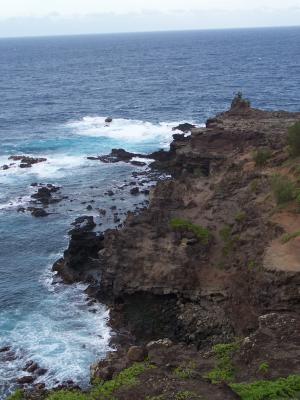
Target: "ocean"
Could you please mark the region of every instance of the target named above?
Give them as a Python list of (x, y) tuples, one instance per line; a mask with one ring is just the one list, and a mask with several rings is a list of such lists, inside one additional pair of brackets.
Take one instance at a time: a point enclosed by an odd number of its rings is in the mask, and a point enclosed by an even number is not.
[[(124, 148), (129, 151), (147, 153), (162, 148), (167, 148), (172, 139), (172, 128), (182, 121), (203, 124), (207, 118), (228, 108), (233, 95), (239, 90), (252, 100), (253, 106), (265, 109), (284, 109), (290, 111), (299, 111), (300, 97), (300, 28), (258, 29), (198, 31), (7, 39), (0, 39), (0, 166), (13, 163), (7, 159), (13, 155), (26, 155), (44, 157), (48, 160), (23, 169), (16, 164), (0, 173), (0, 348), (10, 346), (9, 354), (0, 352), (0, 400), (4, 399), (16, 386), (16, 379), (28, 374), (22, 370), (29, 359), (48, 371), (36, 382), (45, 382), (50, 387), (70, 379), (84, 387), (89, 384), (89, 366), (97, 359), (105, 356), (112, 333), (107, 324), (108, 312), (102, 304), (91, 305), (86, 297), (84, 284), (69, 286), (53, 281), (51, 266), (62, 254), (68, 244), (70, 225), (77, 216), (94, 215), (98, 231), (114, 226), (114, 216), (111, 207), (116, 206), (123, 219), (127, 211), (145, 200), (144, 194), (133, 198), (124, 182), (133, 181), (132, 172), (143, 172), (146, 168), (123, 163), (105, 164), (86, 158), (108, 153), (113, 148)], [(63, 200), (48, 207), (51, 213), (47, 218), (35, 218), (29, 213), (18, 212), (18, 208), (27, 206), (35, 189), (31, 183), (53, 184), (60, 186)], [(100, 216), (97, 208), (107, 209), (107, 216)], [(104, 119), (110, 115), (114, 121), (107, 126)], [(104, 195), (109, 189), (115, 193), (113, 197)]]

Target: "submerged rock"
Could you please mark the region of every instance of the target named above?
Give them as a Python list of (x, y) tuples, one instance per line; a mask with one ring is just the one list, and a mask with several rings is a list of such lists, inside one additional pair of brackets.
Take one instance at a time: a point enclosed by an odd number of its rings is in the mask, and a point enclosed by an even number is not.
[(32, 167), (32, 165), (43, 162), (47, 161), (47, 158), (37, 158), (21, 155), (23, 156), (11, 156), (10, 155), (9, 160), (18, 161), (20, 161), (20, 168), (28, 168)]

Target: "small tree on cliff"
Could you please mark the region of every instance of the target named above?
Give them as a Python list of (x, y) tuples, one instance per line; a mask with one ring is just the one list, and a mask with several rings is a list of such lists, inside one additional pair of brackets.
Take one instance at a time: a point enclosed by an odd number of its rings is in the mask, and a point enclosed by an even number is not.
[(244, 98), (242, 92), (238, 92), (232, 101), (231, 106), (231, 110), (233, 110), (246, 109), (251, 107), (251, 104), (249, 100)]

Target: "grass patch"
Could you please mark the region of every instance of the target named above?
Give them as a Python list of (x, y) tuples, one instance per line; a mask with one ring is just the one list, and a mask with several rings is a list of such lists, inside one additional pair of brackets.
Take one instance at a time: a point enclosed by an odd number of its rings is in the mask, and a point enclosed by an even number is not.
[(262, 167), (266, 165), (268, 160), (271, 158), (272, 154), (270, 150), (268, 149), (259, 149), (253, 153), (253, 159), (257, 167)]
[(284, 244), (289, 242), (289, 241), (298, 237), (300, 237), (300, 231), (298, 231), (293, 233), (287, 234), (285, 234), (282, 238), (282, 243)]
[(182, 219), (178, 218), (173, 218), (170, 223), (170, 225), (173, 230), (182, 231), (188, 231), (193, 233), (201, 243), (205, 245), (209, 244), (210, 240), (211, 240), (212, 236), (211, 232), (206, 228), (199, 225), (194, 224), (187, 220)]
[(188, 364), (183, 366), (183, 365), (178, 367), (173, 371), (174, 375), (180, 379), (190, 379), (194, 376), (196, 367), (195, 363), (191, 362)]
[(263, 363), (261, 363), (258, 368), (258, 371), (263, 374), (265, 374), (269, 372), (270, 367), (269, 363), (265, 362)]
[(63, 390), (52, 393), (49, 397), (48, 395), (47, 400), (88, 400), (89, 398), (88, 394), (86, 394), (82, 392), (76, 391)]
[(296, 195), (296, 189), (294, 183), (291, 181), (285, 176), (280, 175), (276, 174), (278, 175), (273, 175), (271, 182), (272, 189), (277, 203), (277, 205), (281, 205), (291, 201), (295, 199)]
[(239, 342), (235, 342), (230, 344), (218, 344), (213, 347), (213, 351), (215, 355), (217, 360), (215, 368), (206, 375), (207, 378), (210, 379), (213, 384), (217, 384), (223, 382), (230, 383), (234, 381), (235, 375), (235, 370), (232, 361), (232, 357), (234, 353), (238, 350), (239, 346)]
[(239, 223), (241, 223), (245, 221), (247, 217), (247, 216), (246, 212), (242, 211), (241, 211), (237, 213), (235, 217), (235, 221)]
[(19, 389), (14, 392), (16, 393), (13, 393), (13, 394), (9, 396), (7, 400), (23, 400), (23, 391)]
[(232, 234), (232, 230), (231, 226), (227, 225), (226, 225), (219, 231), (220, 236), (224, 243), (224, 246), (222, 250), (224, 256), (228, 256), (232, 250), (236, 241), (238, 240), (238, 237), (234, 237)]
[(232, 389), (241, 396), (242, 400), (273, 400), (294, 399), (299, 398), (300, 392), (300, 375), (292, 375), (286, 378), (282, 378), (272, 381), (257, 381), (253, 383), (247, 384), (231, 384)]
[(150, 397), (152, 396), (148, 396), (147, 395), (146, 400), (163, 400), (165, 399), (164, 395), (157, 395), (159, 396), (154, 396)]
[(297, 156), (300, 155), (300, 121), (298, 122), (297, 122), (288, 129), (288, 142), (290, 154), (293, 156)]
[(193, 392), (189, 391), (180, 391), (182, 392), (178, 392), (175, 396), (175, 400), (199, 400), (203, 399), (202, 397)]
[(134, 363), (131, 367), (126, 369), (121, 372), (113, 379), (105, 382), (101, 381), (94, 384), (94, 386), (89, 393), (85, 393), (77, 391), (68, 391), (64, 390), (55, 392), (48, 396), (46, 400), (114, 400), (113, 393), (119, 389), (126, 387), (130, 387), (138, 384), (138, 376), (144, 372), (149, 369), (154, 368), (151, 364), (145, 362), (143, 363)]

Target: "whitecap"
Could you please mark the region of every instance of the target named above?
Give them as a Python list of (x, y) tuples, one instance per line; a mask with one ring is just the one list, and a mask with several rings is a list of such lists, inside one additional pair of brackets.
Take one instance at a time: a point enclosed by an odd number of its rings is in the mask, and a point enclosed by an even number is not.
[(98, 138), (104, 137), (117, 140), (136, 143), (143, 142), (157, 143), (160, 146), (167, 147), (172, 139), (174, 132), (172, 129), (183, 121), (171, 122), (163, 122), (155, 124), (150, 122), (137, 120), (123, 119), (121, 118), (115, 119), (110, 123), (105, 123), (105, 117), (97, 117), (87, 116), (78, 121), (69, 122), (67, 126), (74, 134), (85, 136), (100, 137)]

